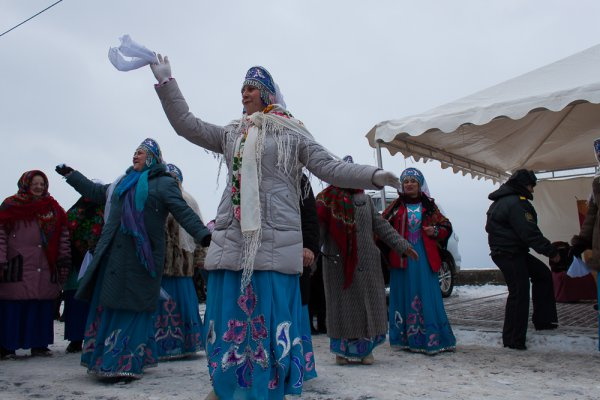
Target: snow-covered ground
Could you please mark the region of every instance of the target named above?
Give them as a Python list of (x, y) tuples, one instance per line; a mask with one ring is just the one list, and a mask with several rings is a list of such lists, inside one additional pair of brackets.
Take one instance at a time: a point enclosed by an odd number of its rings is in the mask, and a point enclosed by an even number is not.
[[(439, 399), (598, 399), (600, 395), (600, 356), (596, 337), (580, 336), (559, 332), (546, 333), (528, 332), (528, 351), (502, 349), (500, 333), (489, 329), (476, 329), (454, 326), (458, 344), (457, 352), (430, 356), (393, 350), (385, 343), (374, 351), (376, 361), (372, 366), (352, 365), (338, 367), (328, 349), (329, 341), (325, 335), (313, 336), (313, 343), (319, 377), (304, 384), (303, 399)], [(49, 358), (33, 358), (24, 356), (17, 360), (0, 361), (0, 399), (28, 399), (37, 398), (63, 400), (78, 399), (113, 400), (156, 399), (203, 399), (210, 389), (205, 357), (200, 355), (190, 360), (167, 362), (148, 370), (143, 379), (127, 384), (107, 384), (87, 375), (84, 368), (79, 365), (79, 354), (65, 354), (66, 342), (62, 340), (63, 324), (56, 322), (54, 356)], [(468, 299), (505, 292), (506, 287), (489, 285), (481, 287), (457, 287), (453, 295)], [(28, 352), (18, 351), (22, 356)]]

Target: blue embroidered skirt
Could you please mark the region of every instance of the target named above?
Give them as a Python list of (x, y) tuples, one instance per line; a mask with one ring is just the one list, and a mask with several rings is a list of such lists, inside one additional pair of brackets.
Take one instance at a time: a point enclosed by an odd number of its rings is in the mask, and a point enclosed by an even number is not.
[(241, 271), (218, 270), (209, 272), (207, 289), (208, 295), (205, 317), (205, 340), (209, 371), (215, 392), (219, 399), (282, 399), (285, 394), (301, 395), (303, 381), (310, 378), (314, 369), (312, 350), (305, 350), (303, 333), (309, 332), (308, 317), (301, 305), (298, 275), (289, 275), (271, 271), (254, 271), (250, 284), (240, 293)]
[(302, 305), (302, 340), (304, 356), (305, 365), (304, 370), (304, 381), (306, 381), (317, 377), (312, 341), (311, 328), (310, 320), (309, 315), (308, 305)]
[[(81, 359), (81, 364), (88, 368), (88, 373), (103, 377), (132, 377), (138, 379), (142, 377), (145, 368), (157, 365), (157, 349), (155, 340), (154, 319), (155, 312), (137, 312), (107, 308), (99, 305), (100, 290), (96, 289), (93, 294), (88, 317)], [(105, 265), (101, 265), (96, 288), (101, 288), (105, 269)]]
[(19, 349), (25, 349), (37, 347), (44, 348), (54, 343), (54, 329), (53, 322), (55, 304), (55, 300), (0, 300), (0, 346), (8, 350), (13, 351)]
[(444, 307), (439, 285), (438, 274), (432, 271), (428, 263), (422, 239), (420, 239), (413, 245), (419, 256), (418, 260), (409, 259), (407, 268), (401, 269), (391, 269), (390, 274), (389, 319), (389, 340), (392, 347), (430, 354), (434, 354), (443, 351), (455, 351), (456, 340), (448, 320)]
[(159, 361), (180, 358), (194, 354), (204, 349), (201, 337), (203, 327), (199, 312), (198, 300), (193, 281), (191, 277), (162, 277), (161, 287), (171, 296), (168, 300), (160, 299), (157, 314), (155, 318), (155, 338), (158, 350)]

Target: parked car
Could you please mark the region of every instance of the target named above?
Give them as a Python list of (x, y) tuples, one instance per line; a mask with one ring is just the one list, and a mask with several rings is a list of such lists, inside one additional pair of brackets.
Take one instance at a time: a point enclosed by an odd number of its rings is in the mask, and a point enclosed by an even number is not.
[[(456, 277), (460, 270), (461, 264), (461, 258), (458, 247), (459, 238), (454, 229), (445, 247), (440, 247), (440, 255), (442, 260), (442, 264), (438, 275), (442, 297), (448, 297), (452, 294), (455, 283)], [(369, 190), (366, 192), (371, 198), (376, 208), (381, 212), (383, 211), (381, 195), (381, 191)], [(392, 203), (398, 196), (397, 191), (386, 190), (386, 207)], [(384, 268), (384, 276), (387, 286), (389, 283), (389, 271)], [(442, 209), (439, 203), (436, 201), (437, 206)]]

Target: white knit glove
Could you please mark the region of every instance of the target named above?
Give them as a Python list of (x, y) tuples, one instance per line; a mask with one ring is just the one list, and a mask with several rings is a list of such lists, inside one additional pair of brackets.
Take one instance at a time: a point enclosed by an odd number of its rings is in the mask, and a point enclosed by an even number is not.
[(373, 176), (372, 181), (374, 185), (380, 187), (389, 186), (393, 187), (397, 189), (401, 189), (401, 184), (397, 176), (391, 172), (383, 170), (377, 170)]
[(158, 82), (158, 83), (163, 84), (167, 82), (172, 77), (171, 72), (171, 68), (169, 60), (167, 56), (163, 58), (161, 54), (157, 54), (158, 62), (154, 64), (150, 64), (150, 67), (154, 75)]

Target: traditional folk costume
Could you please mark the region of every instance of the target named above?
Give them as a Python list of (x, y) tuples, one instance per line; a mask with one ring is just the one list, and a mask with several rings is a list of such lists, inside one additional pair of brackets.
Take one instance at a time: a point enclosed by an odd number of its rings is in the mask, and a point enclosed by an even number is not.
[(303, 317), (298, 277), (302, 270), (302, 237), (299, 208), (301, 175), (303, 166), (320, 178), (341, 186), (373, 188), (372, 177), (377, 168), (341, 163), (314, 140), (305, 127), (288, 112), (270, 74), (263, 67), (253, 67), (247, 72), (244, 84), (259, 88), (265, 109), (237, 120), (224, 127), (206, 123), (191, 114), (174, 78), (156, 87), (165, 112), (176, 132), (193, 143), (219, 154), (228, 167), (228, 181), (219, 206), (211, 243), (204, 265), (208, 272), (208, 296), (204, 324), (209, 370), (215, 392), (219, 399), (280, 399), (287, 394), (301, 395), (303, 381), (309, 377), (308, 371), (314, 367), (314, 357), (304, 348), (302, 335)]
[(116, 378), (141, 378), (145, 368), (157, 365), (158, 357), (154, 325), (165, 255), (165, 223), (169, 211), (199, 243), (209, 237), (209, 233), (197, 215), (184, 201), (177, 183), (166, 171), (158, 145), (153, 139), (147, 139), (138, 147), (146, 152), (147, 158), (143, 171), (137, 171), (130, 167), (124, 176), (111, 185), (94, 184), (76, 170), (68, 175), (67, 182), (83, 195), (98, 203), (107, 203), (105, 209), (106, 221), (95, 250), (93, 259), (81, 280), (75, 298), (91, 301), (81, 360), (82, 365), (88, 367), (88, 373), (101, 377)]
[[(390, 267), (389, 321), (389, 338), (391, 347), (429, 354), (455, 350), (456, 340), (445, 311), (439, 285), (438, 274), (441, 264), (438, 242), (447, 240), (452, 231), (450, 221), (443, 215), (430, 197), (423, 174), (417, 168), (407, 168), (401, 175), (401, 183), (408, 177), (417, 179), (419, 186), (419, 197), (412, 199), (402, 193), (382, 214), (402, 236), (408, 240), (419, 256), (418, 260), (404, 258), (392, 250), (387, 257)], [(431, 226), (436, 229), (433, 238), (423, 233), (423, 226)]]
[[(194, 272), (205, 256), (205, 249), (196, 244), (193, 237), (188, 234), (175, 220), (171, 213), (166, 220), (166, 243), (165, 268), (161, 285), (168, 298), (160, 298), (155, 323), (156, 330), (155, 335), (158, 351), (158, 357), (160, 361), (177, 359), (192, 355), (204, 349), (202, 338), (203, 325), (199, 313), (198, 300), (193, 280)], [(182, 195), (185, 201), (202, 220), (198, 204), (192, 196), (182, 189)], [(183, 178), (181, 170), (173, 164), (167, 164), (167, 170), (177, 181), (181, 185)]]
[(330, 338), (330, 351), (337, 355), (336, 362), (342, 364), (348, 361), (356, 361), (368, 364), (373, 362), (372, 352), (375, 347), (385, 341), (387, 330), (386, 297), (384, 281), (380, 262), (381, 256), (373, 237), (377, 237), (400, 254), (404, 253), (410, 246), (375, 209), (370, 198), (361, 189), (347, 189), (330, 186), (317, 195), (317, 207), (323, 241), (323, 277), (327, 308), (327, 333)]
[[(55, 301), (61, 290), (59, 282), (59, 269), (68, 269), (70, 262), (69, 236), (66, 224), (66, 215), (64, 210), (48, 192), (48, 179), (42, 171), (34, 170), (23, 173), (18, 182), (18, 193), (5, 199), (0, 207), (0, 357), (14, 357), (16, 349), (31, 348), (32, 355), (50, 355), (48, 345), (54, 343), (54, 332), (53, 321)], [(30, 193), (30, 186), (35, 175), (42, 177), (46, 188), (40, 197)]]

